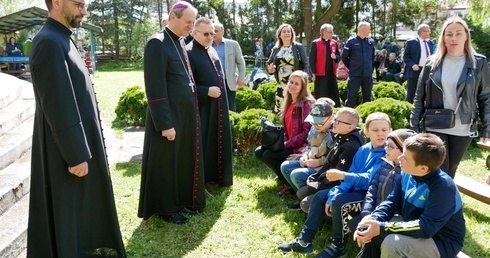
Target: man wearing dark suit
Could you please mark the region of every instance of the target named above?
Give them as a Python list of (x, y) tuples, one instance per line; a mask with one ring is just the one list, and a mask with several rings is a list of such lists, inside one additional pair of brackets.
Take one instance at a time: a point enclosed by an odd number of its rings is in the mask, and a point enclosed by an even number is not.
[(417, 83), (420, 72), (422, 68), (425, 64), (428, 56), (432, 55), (433, 44), (431, 40), (429, 39), (431, 31), (427, 24), (420, 24), (417, 29), (418, 37), (410, 40), (406, 41), (404, 48), (404, 53), (403, 58), (405, 65), (406, 76), (407, 82), (407, 92), (406, 101), (412, 103), (415, 95)]
[(245, 63), (240, 46), (236, 41), (224, 38), (224, 26), (220, 23), (213, 23), (215, 34), (212, 45), (214, 49), (218, 52), (219, 58), (224, 69), (226, 88), (229, 110), (236, 111), (236, 90), (244, 85), (245, 75)]

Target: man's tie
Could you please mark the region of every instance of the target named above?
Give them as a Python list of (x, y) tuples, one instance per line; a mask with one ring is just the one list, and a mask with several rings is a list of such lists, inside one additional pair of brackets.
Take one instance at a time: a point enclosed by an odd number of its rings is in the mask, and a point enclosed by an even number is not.
[(426, 40), (423, 41), (424, 43), (426, 55), (427, 57), (430, 56), (430, 52), (428, 48), (428, 45)]

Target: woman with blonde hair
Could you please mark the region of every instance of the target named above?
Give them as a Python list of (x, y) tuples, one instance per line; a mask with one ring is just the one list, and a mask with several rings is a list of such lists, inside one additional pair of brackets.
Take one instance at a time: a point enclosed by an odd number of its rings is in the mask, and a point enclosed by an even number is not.
[(284, 150), (274, 151), (265, 149), (260, 146), (255, 150), (256, 157), (272, 169), (284, 186), (280, 188), (280, 193), (283, 194), (290, 191), (291, 188), (281, 172), (280, 167), (289, 155), (300, 153), (300, 150), (307, 145), (306, 138), (310, 129), (310, 123), (304, 121), (309, 114), (312, 104), (315, 100), (312, 95), (308, 87), (308, 74), (302, 71), (295, 71), (289, 76), (289, 80), (285, 88), (284, 100), (280, 114), (283, 120), (284, 132)]
[[(417, 131), (425, 131), (437, 134), (446, 144), (447, 154), (441, 169), (454, 178), (458, 166), (472, 139), (478, 136), (476, 123), (480, 118), (482, 125), (481, 142), (486, 143), (490, 137), (490, 72), (486, 57), (476, 53), (471, 43), (471, 36), (466, 22), (458, 16), (454, 16), (447, 19), (443, 25), (435, 54), (429, 58), (419, 79), (410, 119), (411, 127)], [(454, 114), (454, 123), (447, 126), (429, 126), (429, 120), (424, 115), (429, 109), (451, 109)]]
[(300, 43), (295, 41), (295, 32), (292, 26), (288, 24), (281, 24), (276, 32), (277, 41), (275, 45), (272, 49), (268, 60), (266, 64), (269, 74), (274, 74), (277, 83), (276, 92), (275, 110), (279, 111), (282, 104), (284, 88), (288, 82), (289, 77), (292, 72), (298, 70), (303, 70), (311, 77), (308, 57), (306, 53), (306, 48)]

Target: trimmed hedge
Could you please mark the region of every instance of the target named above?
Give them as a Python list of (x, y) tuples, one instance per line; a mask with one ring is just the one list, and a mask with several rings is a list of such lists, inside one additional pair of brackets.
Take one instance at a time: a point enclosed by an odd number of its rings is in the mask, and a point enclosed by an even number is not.
[(239, 113), (245, 110), (252, 108), (264, 108), (266, 104), (261, 94), (257, 91), (251, 89), (247, 87), (243, 87), (239, 89), (238, 89), (236, 93), (236, 111)]
[(260, 139), (258, 134), (257, 134), (260, 123), (260, 117), (265, 116), (270, 120), (277, 124), (282, 124), (282, 119), (271, 111), (269, 110), (251, 108), (253, 109), (248, 109), (240, 113), (230, 112), (230, 119), (232, 127), (233, 143), (233, 148), (237, 150), (239, 153), (243, 153), (249, 150), (253, 150), (260, 145)]
[(115, 109), (116, 117), (112, 123), (114, 127), (135, 126), (144, 126), (146, 118), (147, 102), (146, 98), (145, 93), (140, 86), (134, 86), (127, 89), (120, 97), (117, 105)]
[(383, 81), (373, 86), (373, 92), (375, 99), (384, 98), (392, 98), (398, 100), (405, 100), (406, 95), (405, 90), (405, 88), (401, 85), (395, 82), (385, 82)]
[(356, 108), (363, 122), (369, 114), (376, 112), (383, 112), (387, 114), (390, 118), (393, 130), (409, 127), (409, 119), (412, 107), (413, 106), (409, 102), (405, 101), (396, 100), (391, 98), (381, 98), (375, 100), (371, 102), (364, 103)]

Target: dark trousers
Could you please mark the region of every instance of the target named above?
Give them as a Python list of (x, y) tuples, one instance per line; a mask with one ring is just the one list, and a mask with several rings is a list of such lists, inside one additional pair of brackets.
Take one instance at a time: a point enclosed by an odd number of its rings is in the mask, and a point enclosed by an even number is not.
[(228, 101), (228, 104), (229, 110), (236, 112), (236, 91), (231, 91), (227, 86), (226, 89)]
[(336, 245), (340, 244), (344, 244), (346, 236), (350, 230), (348, 226), (349, 215), (353, 217), (360, 214), (362, 207), (362, 203), (366, 195), (367, 191), (365, 190), (358, 190), (356, 191), (339, 194), (333, 197), (331, 206), (332, 216), (332, 227), (331, 236), (332, 240)]
[(311, 243), (316, 233), (322, 224), (322, 223), (326, 217), (325, 210), (325, 205), (328, 199), (328, 193), (330, 189), (328, 189), (319, 191), (314, 195), (312, 200), (311, 200), (307, 218), (303, 227), (300, 238), (307, 243)]
[(434, 132), (430, 132), (440, 137), (444, 141), (446, 149), (446, 156), (444, 161), (440, 168), (445, 172), (452, 178), (454, 178), (457, 168), (465, 153), (468, 147), (472, 140), (472, 138), (468, 136), (457, 136), (440, 133)]
[(356, 102), (359, 89), (361, 86), (362, 92), (362, 103), (368, 102), (371, 101), (371, 97), (373, 82), (372, 76), (349, 76), (347, 88), (348, 88), (347, 99), (345, 106), (354, 108), (356, 106)]
[(321, 76), (316, 76), (314, 84), (314, 95), (315, 99), (318, 99), (322, 97), (327, 97), (331, 99), (335, 102), (335, 107), (339, 107), (341, 106), (338, 86), (336, 77), (332, 74), (333, 75)]
[(289, 155), (293, 154), (293, 150), (285, 148), (284, 150), (274, 152), (267, 149), (265, 149), (260, 146), (256, 148), (255, 153), (256, 157), (264, 163), (270, 168), (273, 170), (273, 171), (284, 184), (288, 184), (286, 180), (281, 172), (280, 167), (282, 163), (283, 162), (284, 162)]
[[(413, 103), (416, 91), (418, 81), (418, 77), (420, 73), (421, 70), (418, 71), (413, 73), (416, 73), (416, 77), (411, 78), (407, 78), (407, 92), (406, 101)], [(408, 68), (406, 69), (410, 69), (412, 68)]]

